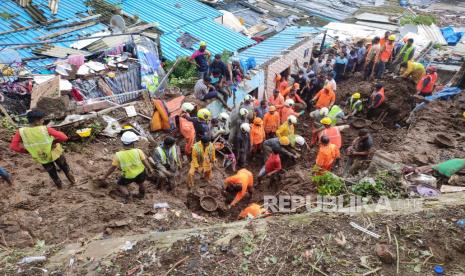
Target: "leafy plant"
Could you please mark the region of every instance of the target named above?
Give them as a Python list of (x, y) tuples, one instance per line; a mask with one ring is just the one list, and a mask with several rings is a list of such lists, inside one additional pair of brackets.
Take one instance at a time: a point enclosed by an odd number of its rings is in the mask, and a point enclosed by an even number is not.
[(352, 186), (352, 192), (363, 197), (369, 196), (373, 196), (378, 197), (382, 194), (383, 194), (383, 187), (381, 183), (376, 181), (374, 183), (367, 181), (362, 181), (362, 182), (355, 184), (357, 185)]
[(428, 14), (423, 14), (421, 15), (415, 15), (417, 16), (412, 15), (406, 16), (400, 20), (400, 25), (412, 24), (415, 25), (425, 25), (429, 26), (437, 22), (436, 18), (432, 15)]
[(318, 194), (323, 195), (329, 195), (333, 196), (338, 195), (342, 193), (344, 189), (344, 182), (338, 177), (329, 172), (324, 172), (323, 174), (319, 174), (315, 175), (312, 176), (312, 182), (317, 186), (317, 190)]

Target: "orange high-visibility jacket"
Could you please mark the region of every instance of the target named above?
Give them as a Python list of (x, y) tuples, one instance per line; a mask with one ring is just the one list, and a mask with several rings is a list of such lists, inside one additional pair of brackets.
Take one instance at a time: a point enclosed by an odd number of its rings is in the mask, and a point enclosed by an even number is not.
[(185, 150), (186, 154), (190, 154), (191, 152), (192, 147), (195, 141), (195, 129), (193, 123), (182, 117), (179, 117), (179, 128), (180, 132), (185, 139), (186, 139), (186, 143)]
[(278, 94), (278, 95), (275, 99), (274, 95), (271, 95), (269, 99), (269, 101), (270, 105), (274, 105), (278, 111), (284, 106), (284, 102), (285, 102), (284, 98), (281, 94)]
[(291, 107), (287, 107), (285, 106), (281, 109), (280, 114), (280, 118), (281, 124), (285, 122), (291, 114), (297, 117), (299, 116), (299, 113), (295, 112), (293, 108)]
[(259, 125), (253, 124), (252, 123), (250, 131), (250, 135), (251, 145), (257, 145), (263, 143), (263, 142), (265, 138), (265, 133), (263, 124)]
[(316, 160), (316, 165), (323, 169), (330, 171), (332, 167), (335, 160), (340, 157), (340, 152), (336, 145), (330, 143), (326, 145), (320, 144), (322, 145), (320, 145)]
[(264, 129), (265, 133), (275, 133), (278, 128), (280, 125), (280, 116), (278, 111), (276, 111), (272, 114), (269, 112), (268, 112), (264, 115), (263, 122)]
[(255, 218), (263, 214), (265, 214), (266, 210), (259, 205), (255, 203), (253, 203), (251, 204), (243, 210), (241, 212), (238, 217), (243, 219), (246, 218), (250, 215), (251, 217)]
[(241, 185), (242, 187), (241, 191), (238, 192), (233, 200), (230, 205), (235, 206), (246, 194), (248, 189), (253, 187), (253, 176), (251, 172), (246, 169), (240, 169), (236, 174), (225, 179), (225, 183), (224, 187), (226, 188), (230, 185)]
[(340, 131), (338, 127), (336, 126), (331, 126), (333, 127), (326, 128), (320, 132), (319, 138), (320, 140), (322, 136), (325, 135), (329, 138), (331, 144), (335, 144), (336, 145), (338, 149), (340, 149), (342, 145), (342, 139)]
[[(330, 85), (327, 85), (327, 86), (319, 91), (316, 95), (317, 100), (315, 104), (315, 107), (318, 109), (325, 107), (329, 108), (331, 102), (335, 102), (335, 98), (336, 96), (332, 89)], [(327, 94), (324, 89), (328, 89), (329, 91)]]

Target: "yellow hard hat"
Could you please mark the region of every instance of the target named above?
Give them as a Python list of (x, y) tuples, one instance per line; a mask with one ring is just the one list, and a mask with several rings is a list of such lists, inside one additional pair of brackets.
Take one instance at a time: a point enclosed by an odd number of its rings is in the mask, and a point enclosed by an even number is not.
[(132, 129), (134, 128), (130, 125), (125, 125), (124, 124), (123, 129), (128, 130), (128, 129)]
[(197, 117), (200, 119), (205, 120), (207, 121), (211, 119), (211, 113), (208, 109), (204, 108), (200, 109), (197, 113)]
[(324, 117), (324, 118), (320, 120), (320, 123), (324, 125), (331, 125), (332, 121), (332, 119), (328, 117)]
[(201, 46), (207, 46), (207, 43), (204, 41), (202, 41), (198, 44)]
[(288, 137), (287, 136), (283, 136), (279, 138), (279, 143), (282, 145), (286, 146), (290, 144), (290, 141)]
[(393, 41), (397, 40), (396, 39), (396, 36), (394, 35), (390, 35), (388, 38), (388, 40)]
[(463, 112), (463, 116), (465, 119), (465, 112)]
[(354, 93), (352, 96), (354, 99), (360, 99), (361, 95), (359, 92)]

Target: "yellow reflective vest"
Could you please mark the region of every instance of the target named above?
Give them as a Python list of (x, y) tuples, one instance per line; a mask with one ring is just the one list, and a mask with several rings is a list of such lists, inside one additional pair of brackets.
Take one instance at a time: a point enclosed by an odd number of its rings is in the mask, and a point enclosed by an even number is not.
[(22, 140), (22, 144), (32, 157), (36, 161), (41, 164), (47, 164), (52, 162), (56, 160), (60, 155), (56, 156), (52, 156), (52, 146), (54, 139), (53, 137), (49, 135), (48, 131), (46, 126), (37, 126), (35, 127), (28, 127), (20, 128), (19, 131)]
[(123, 173), (123, 177), (127, 179), (131, 179), (135, 178), (145, 170), (145, 167), (140, 157), (139, 149), (131, 149), (129, 150), (125, 150), (117, 152), (116, 156), (119, 162), (119, 165)]

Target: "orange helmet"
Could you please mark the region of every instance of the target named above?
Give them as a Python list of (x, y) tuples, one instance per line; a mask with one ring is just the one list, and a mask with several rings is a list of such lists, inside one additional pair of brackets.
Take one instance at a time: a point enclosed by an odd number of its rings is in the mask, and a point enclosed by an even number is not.
[(257, 117), (253, 120), (253, 124), (256, 125), (262, 125), (263, 124), (263, 120), (261, 118)]
[(276, 107), (273, 105), (272, 104), (269, 108), (269, 111), (276, 111)]

